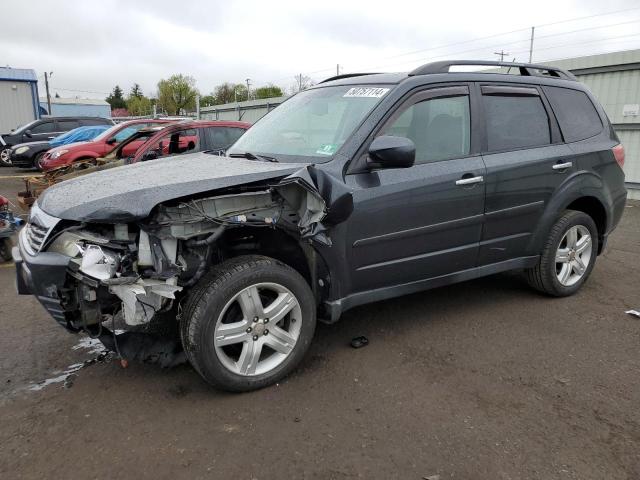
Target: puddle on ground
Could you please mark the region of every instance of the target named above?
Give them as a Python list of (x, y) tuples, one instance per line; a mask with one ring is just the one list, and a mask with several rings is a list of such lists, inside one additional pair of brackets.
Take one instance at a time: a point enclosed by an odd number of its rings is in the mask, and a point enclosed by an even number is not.
[[(63, 384), (70, 387), (73, 383), (69, 379), (77, 372), (83, 368), (98, 362), (107, 360), (109, 357), (106, 349), (100, 341), (85, 335), (82, 335), (77, 343), (70, 350), (80, 351), (93, 356), (93, 358), (90, 358), (80, 363), (75, 363), (62, 370), (53, 371), (53, 376), (39, 382), (34, 383), (27, 388), (31, 391), (40, 391), (53, 384)], [(116, 330), (116, 334), (122, 333), (122, 330)]]

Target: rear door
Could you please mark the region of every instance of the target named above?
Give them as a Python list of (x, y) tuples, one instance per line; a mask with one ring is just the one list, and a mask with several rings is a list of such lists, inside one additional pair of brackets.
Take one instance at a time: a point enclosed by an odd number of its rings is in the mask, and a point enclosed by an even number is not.
[(555, 118), (539, 87), (531, 85), (505, 85), (481, 83), (476, 86), (481, 102), (483, 120), (481, 124), (485, 130), (485, 141), (483, 159), (487, 170), (485, 178), (486, 186), (485, 222), (479, 254), (479, 265), (485, 265), (527, 255), (527, 245), (550, 198), (559, 185), (577, 169), (571, 160), (572, 152), (563, 142)]
[(427, 279), (471, 268), (476, 265), (484, 208), (484, 166), (471, 132), (472, 112), (468, 85), (458, 85), (449, 87), (427, 89), (410, 96), (389, 118), (375, 136), (386, 135), (402, 136), (412, 140), (416, 147), (416, 163), (412, 168), (377, 170), (347, 175), (346, 182), (354, 189), (353, 193), (355, 208), (348, 225), (348, 249), (350, 257), (352, 292), (364, 291)]
[(57, 129), (59, 133), (64, 133), (79, 127), (81, 123), (77, 120), (58, 120), (57, 123)]

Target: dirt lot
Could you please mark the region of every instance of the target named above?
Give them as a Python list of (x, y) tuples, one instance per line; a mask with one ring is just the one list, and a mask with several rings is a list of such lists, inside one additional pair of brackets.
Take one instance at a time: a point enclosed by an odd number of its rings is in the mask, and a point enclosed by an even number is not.
[[(224, 394), (208, 388), (188, 365), (169, 370), (137, 364), (123, 370), (115, 361), (94, 363), (77, 371), (64, 382), (62, 373), (98, 354), (85, 338), (69, 334), (55, 324), (34, 299), (15, 295), (13, 265), (0, 265), (0, 478), (168, 478), (280, 479), (289, 478), (336, 479), (356, 478), (447, 479), (640, 479), (640, 320), (624, 313), (628, 308), (640, 309), (640, 203), (629, 204), (619, 227), (585, 287), (576, 297), (555, 300), (535, 294), (515, 274), (505, 274), (350, 310), (338, 325), (318, 327), (315, 342), (301, 369), (277, 386), (244, 395)], [(18, 179), (0, 178), (0, 193), (13, 196), (20, 186)], [(357, 351), (348, 345), (351, 337), (367, 335), (370, 345)], [(14, 175), (20, 172), (4, 168), (0, 176)], [(37, 383), (48, 379), (59, 380), (47, 386)]]

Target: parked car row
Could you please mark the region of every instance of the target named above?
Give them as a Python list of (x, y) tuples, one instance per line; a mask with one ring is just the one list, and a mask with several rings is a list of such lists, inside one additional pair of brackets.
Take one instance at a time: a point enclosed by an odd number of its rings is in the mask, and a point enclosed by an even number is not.
[(11, 148), (20, 144), (28, 142), (47, 142), (62, 134), (83, 126), (114, 125), (113, 121), (109, 119), (97, 117), (46, 117), (28, 123), (13, 130), (9, 133), (0, 135), (0, 166), (11, 166)]
[[(30, 206), (43, 191), (53, 184), (98, 170), (144, 161), (187, 153), (208, 152), (217, 154), (223, 152), (229, 147), (249, 128), (250, 124), (241, 122), (153, 119), (155, 120), (133, 120), (116, 125), (103, 131), (92, 140), (61, 145), (44, 152), (39, 153), (34, 161), (37, 167), (45, 172), (45, 176), (31, 178), (26, 181), (26, 189), (19, 193), (19, 202), (24, 206)], [(18, 150), (28, 148), (26, 144), (15, 148), (15, 158), (19, 158)], [(29, 164), (25, 159), (24, 164)]]

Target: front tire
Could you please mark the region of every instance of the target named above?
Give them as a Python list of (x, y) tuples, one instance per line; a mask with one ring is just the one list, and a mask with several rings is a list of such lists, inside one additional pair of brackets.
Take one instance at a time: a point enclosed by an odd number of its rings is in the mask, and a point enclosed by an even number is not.
[(258, 389), (273, 384), (291, 372), (299, 363), (308, 349), (314, 334), (316, 322), (316, 309), (314, 297), (306, 280), (297, 272), (288, 266), (272, 258), (255, 255), (239, 257), (223, 262), (199, 282), (189, 295), (181, 322), (181, 337), (187, 357), (194, 367), (207, 382), (219, 389), (238, 392)]
[(0, 147), (1, 148), (0, 153), (0, 166), (7, 167), (13, 166), (10, 158), (11, 154), (11, 150), (10, 147), (3, 147), (5, 148)]
[(597, 228), (592, 218), (584, 212), (567, 210), (552, 227), (538, 263), (535, 267), (526, 271), (528, 283), (534, 288), (544, 293), (558, 297), (568, 296), (577, 292), (588, 278), (595, 264), (598, 248), (598, 239)]
[(41, 163), (43, 159), (46, 152), (42, 152), (38, 154), (37, 154), (34, 160), (34, 167), (38, 170), (42, 172), (43, 170), (44, 172), (43, 167)]

